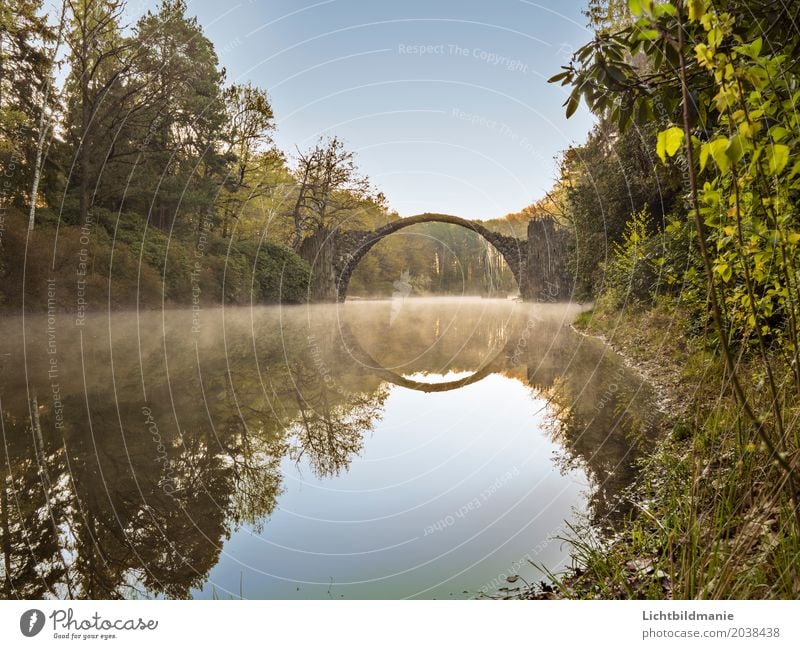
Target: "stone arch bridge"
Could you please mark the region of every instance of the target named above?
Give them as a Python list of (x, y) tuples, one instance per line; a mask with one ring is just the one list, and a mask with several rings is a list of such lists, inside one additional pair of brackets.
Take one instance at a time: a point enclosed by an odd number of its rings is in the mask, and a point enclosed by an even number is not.
[(298, 252), (310, 264), (312, 271), (311, 300), (344, 302), (351, 277), (362, 258), (382, 239), (402, 229), (419, 224), (436, 222), (452, 224), (475, 232), (495, 247), (506, 263), (514, 276), (523, 299), (531, 301), (565, 301), (571, 298), (572, 281), (566, 269), (566, 233), (556, 227), (552, 219), (540, 219), (529, 221), (526, 240), (491, 231), (479, 223), (451, 215), (426, 213), (393, 221), (373, 231), (332, 229), (319, 231), (304, 240)]

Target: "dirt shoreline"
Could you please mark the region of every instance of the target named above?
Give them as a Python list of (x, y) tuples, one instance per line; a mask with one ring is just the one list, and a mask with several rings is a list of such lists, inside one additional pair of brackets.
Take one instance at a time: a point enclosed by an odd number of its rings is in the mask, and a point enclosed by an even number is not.
[[(647, 383), (652, 387), (658, 396), (656, 403), (658, 411), (669, 418), (676, 418), (683, 414), (688, 404), (678, 388), (681, 384), (679, 368), (671, 367), (653, 360), (649, 361), (641, 358), (636, 358), (625, 345), (617, 344), (603, 333), (588, 331), (580, 328), (573, 323), (570, 328), (583, 337), (599, 340), (621, 358), (626, 367), (636, 373)], [(679, 411), (674, 410), (677, 405)]]

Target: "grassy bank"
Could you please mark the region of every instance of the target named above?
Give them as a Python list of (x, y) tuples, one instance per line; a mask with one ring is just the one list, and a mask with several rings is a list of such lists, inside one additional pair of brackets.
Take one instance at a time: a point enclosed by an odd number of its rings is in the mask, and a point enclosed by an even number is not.
[(145, 218), (133, 213), (118, 213), (96, 209), (89, 223), (81, 226), (58, 223), (56, 217), (42, 210), (42, 223), (28, 233), (26, 216), (20, 210), (9, 210), (4, 220), (0, 241), (0, 310), (6, 313), (19, 313), (24, 302), (26, 312), (50, 310), (73, 313), (81, 306), (87, 310), (108, 309), (160, 308), (164, 306), (299, 302), (305, 300), (309, 282), (309, 265), (292, 251), (277, 244), (256, 239), (232, 240), (203, 229), (202, 224), (188, 224), (169, 233), (148, 225)]
[[(587, 530), (576, 530), (569, 540), (576, 565), (568, 574), (552, 576), (558, 587), (554, 593), (529, 593), (528, 597), (723, 599), (797, 598), (800, 593), (800, 540), (786, 486), (786, 474), (740, 417), (722, 362), (701, 331), (694, 331), (688, 318), (670, 304), (619, 309), (605, 306), (601, 300), (595, 310), (582, 315), (574, 326), (587, 334), (602, 336), (659, 388), (666, 398), (662, 406), (670, 416), (669, 425), (655, 452), (644, 461), (638, 482), (630, 492), (634, 512), (613, 538), (601, 538)], [(764, 399), (763, 380), (742, 350), (739, 355), (740, 376), (750, 378), (745, 388), (755, 404)], [(785, 456), (793, 466), (798, 467), (797, 439), (790, 439)], [(794, 403), (786, 414), (793, 419), (800, 413)]]

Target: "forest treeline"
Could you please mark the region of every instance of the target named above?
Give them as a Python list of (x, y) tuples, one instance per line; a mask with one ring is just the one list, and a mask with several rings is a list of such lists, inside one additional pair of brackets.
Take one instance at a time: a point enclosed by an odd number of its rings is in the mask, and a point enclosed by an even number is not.
[[(2, 240), (0, 300), (8, 311), (19, 308), (24, 296), (28, 309), (44, 308), (49, 278), (64, 283), (54, 299), (63, 309), (73, 307), (80, 258), (87, 271), (81, 281), (99, 306), (151, 306), (192, 302), (235, 303), (305, 300), (310, 270), (297, 253), (304, 238), (323, 228), (371, 229), (399, 216), (390, 210), (383, 195), (358, 168), (355, 155), (336, 134), (325, 134), (309, 146), (285, 153), (274, 144), (275, 118), (267, 90), (248, 83), (229, 83), (213, 46), (183, 0), (166, 0), (131, 25), (125, 24), (126, 6), (122, 0), (64, 0), (46, 15), (42, 0), (22, 0), (0, 7), (0, 149)], [(472, 233), (455, 233), (432, 226), (419, 227), (413, 249), (403, 240), (386, 241), (372, 253), (354, 281), (351, 294), (386, 294), (398, 279), (411, 284), (415, 292), (483, 292), (488, 285), (514, 291), (514, 281), (501, 259)], [(507, 231), (514, 222), (499, 218), (493, 225)]]

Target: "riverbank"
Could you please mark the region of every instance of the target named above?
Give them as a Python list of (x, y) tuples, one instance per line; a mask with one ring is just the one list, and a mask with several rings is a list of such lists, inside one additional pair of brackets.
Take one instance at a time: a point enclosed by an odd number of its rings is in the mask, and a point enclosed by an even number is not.
[[(575, 565), (565, 574), (548, 575), (555, 586), (531, 588), (520, 597), (535, 599), (570, 598), (628, 598), (723, 599), (796, 598), (800, 593), (800, 545), (791, 507), (787, 501), (784, 474), (749, 430), (736, 418), (737, 406), (727, 388), (724, 367), (701, 333), (691, 335), (691, 324), (684, 314), (667, 303), (652, 308), (628, 307), (620, 311), (600, 304), (595, 310), (580, 315), (574, 327), (585, 334), (601, 337), (630, 363), (664, 395), (659, 406), (668, 414), (667, 430), (653, 453), (642, 463), (640, 477), (628, 495), (635, 513), (609, 538), (603, 538), (590, 529), (575, 529), (568, 537)], [(752, 400), (760, 398), (757, 374), (741, 356), (741, 375), (754, 379), (746, 387)], [(797, 452), (789, 459), (797, 462)]]

